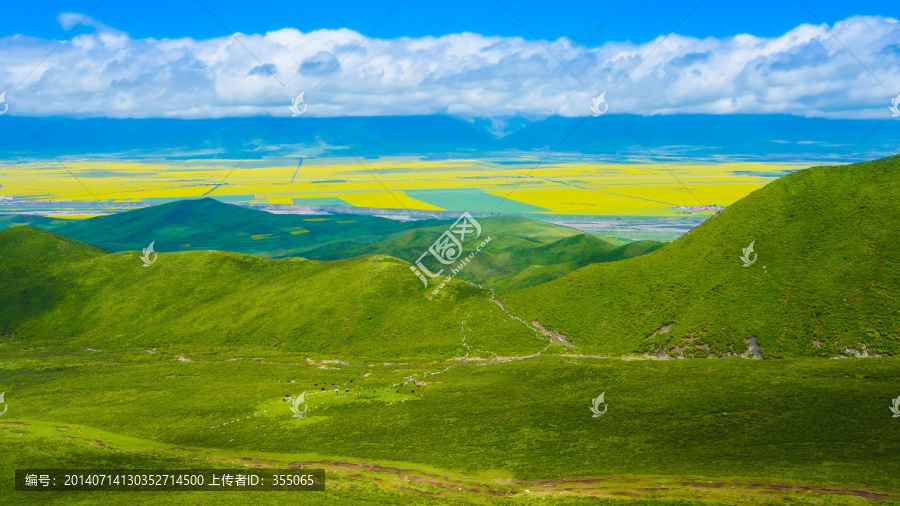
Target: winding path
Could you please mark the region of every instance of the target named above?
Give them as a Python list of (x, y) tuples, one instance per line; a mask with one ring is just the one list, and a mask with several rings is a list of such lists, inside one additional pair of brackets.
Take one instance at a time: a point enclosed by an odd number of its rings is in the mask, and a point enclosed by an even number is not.
[(544, 335), (549, 339), (551, 343), (558, 343), (567, 346), (572, 346), (572, 343), (567, 340), (565, 335), (555, 331), (549, 330), (543, 327), (538, 320), (535, 320), (530, 324), (524, 320), (510, 313), (501, 301), (497, 298), (493, 289), (491, 289), (490, 292), (492, 301), (496, 303), (503, 311), (508, 316), (520, 322), (529, 328)]

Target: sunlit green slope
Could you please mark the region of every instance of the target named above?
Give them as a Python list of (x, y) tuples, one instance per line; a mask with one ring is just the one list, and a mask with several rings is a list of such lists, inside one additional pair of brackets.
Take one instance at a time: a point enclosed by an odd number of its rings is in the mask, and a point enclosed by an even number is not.
[[(764, 357), (799, 355), (836, 356), (848, 349), (885, 354), (900, 354), (900, 274), (897, 250), (900, 239), (900, 155), (885, 159), (843, 166), (816, 167), (790, 174), (751, 194), (676, 241), (648, 255), (614, 263), (590, 265), (545, 285), (500, 294), (511, 311), (568, 335), (570, 340), (586, 350), (603, 353), (663, 352), (701, 356), (743, 352), (748, 348), (745, 339), (756, 337)], [(740, 257), (752, 241), (757, 261), (746, 268)]]
[(500, 353), (533, 352), (544, 344), (525, 325), (505, 317), (486, 291), (458, 282), (451, 283), (438, 297), (430, 297), (404, 261), (382, 255), (333, 262), (323, 262), (294, 258), (274, 260), (249, 255), (209, 251), (162, 253), (150, 267), (144, 267), (136, 251), (111, 254), (46, 231), (23, 226), (0, 232), (0, 332), (37, 341), (64, 339), (90, 347), (117, 346), (159, 347), (189, 345), (208, 347), (237, 346), (275, 348), (324, 356), (331, 354), (361, 358), (446, 357), (464, 355), (466, 344)]

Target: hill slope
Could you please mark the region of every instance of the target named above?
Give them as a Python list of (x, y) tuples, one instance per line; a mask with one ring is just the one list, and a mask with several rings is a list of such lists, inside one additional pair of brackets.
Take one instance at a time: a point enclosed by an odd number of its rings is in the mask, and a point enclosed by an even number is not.
[(436, 297), (428, 297), (406, 263), (390, 257), (372, 256), (336, 262), (321, 262), (295, 258), (274, 260), (248, 255), (211, 251), (160, 254), (155, 264), (145, 268), (135, 252), (111, 254), (43, 230), (20, 226), (0, 232), (0, 332), (36, 344), (61, 340), (90, 347), (210, 347), (275, 348), (321, 356), (361, 357), (374, 360), (413, 357), (447, 358), (466, 354), (467, 346), (501, 354), (536, 351), (547, 343), (520, 323), (506, 317), (485, 291), (455, 281)]
[[(30, 215), (0, 216), (0, 228), (14, 224), (29, 224), (112, 251), (138, 251), (154, 241), (156, 251), (216, 250), (255, 254), (276, 258), (294, 256), (322, 260), (338, 260), (373, 254), (388, 255), (413, 262), (447, 229), (453, 220), (429, 219), (405, 222), (367, 215), (326, 215), (318, 216), (270, 213), (205, 198), (180, 201), (82, 220), (62, 220)], [(513, 216), (479, 218), (487, 235), (492, 237), (492, 245), (460, 274), (463, 279), (495, 288), (520, 288), (551, 280), (590, 263), (617, 260), (645, 253), (659, 247), (660, 243), (645, 241), (618, 247), (606, 240), (571, 228), (533, 219)]]
[(280, 257), (300, 254), (309, 249), (334, 241), (374, 242), (386, 236), (406, 230), (442, 223), (441, 219), (406, 222), (365, 215), (315, 216), (309, 215), (277, 214), (219, 202), (212, 198), (179, 201), (83, 220), (58, 220), (48, 225), (43, 222), (34, 222), (35, 226), (113, 251), (135, 251), (147, 246), (150, 241), (156, 241), (155, 248), (159, 251), (182, 251), (211, 249)]
[[(491, 242), (457, 275), (462, 279), (497, 289), (521, 288), (536, 285), (559, 277), (588, 264), (613, 261), (640, 255), (659, 248), (663, 243), (644, 241), (620, 245), (590, 234), (536, 220), (514, 216), (495, 216), (478, 219), (485, 237), (491, 237)], [(372, 254), (388, 255), (414, 262), (446, 229), (446, 224), (402, 232), (372, 244), (357, 244), (350, 242), (336, 242), (305, 252), (304, 257), (329, 260)]]
[[(739, 353), (747, 349), (746, 339), (756, 337), (763, 356), (774, 357), (797, 355), (836, 356), (847, 348), (885, 354), (900, 354), (900, 277), (896, 264), (896, 246), (900, 241), (900, 156), (875, 161), (836, 167), (816, 167), (790, 174), (745, 197), (681, 238), (652, 253), (620, 262), (587, 266), (560, 279), (539, 286), (500, 294), (509, 310), (565, 334), (585, 352), (608, 353), (665, 353), (699, 356)], [(747, 268), (738, 257), (752, 241), (759, 260)]]

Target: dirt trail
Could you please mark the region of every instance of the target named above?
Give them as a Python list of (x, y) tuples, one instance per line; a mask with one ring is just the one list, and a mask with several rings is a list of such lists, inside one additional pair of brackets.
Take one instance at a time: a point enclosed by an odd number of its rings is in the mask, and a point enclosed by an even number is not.
[(566, 345), (567, 346), (572, 346), (572, 344), (567, 340), (565, 335), (555, 331), (545, 329), (537, 319), (531, 322), (537, 329), (549, 338), (551, 342), (554, 342)]
[(538, 320), (535, 320), (530, 324), (524, 320), (510, 313), (502, 302), (496, 296), (494, 290), (491, 290), (491, 300), (496, 303), (507, 316), (520, 322), (531, 329), (541, 333), (549, 339), (551, 343), (558, 343), (567, 346), (572, 346), (572, 344), (567, 340), (565, 335), (555, 331), (549, 330), (543, 327)]
[[(900, 491), (892, 490), (873, 491), (854, 488), (841, 489), (830, 486), (791, 484), (774, 482), (764, 483), (735, 480), (712, 481), (708, 479), (658, 476), (612, 476), (534, 480), (497, 479), (484, 480), (469, 476), (456, 475), (450, 472), (438, 473), (358, 462), (324, 460), (316, 462), (290, 462), (289, 468), (325, 469), (349, 478), (375, 481), (406, 493), (426, 493), (443, 496), (459, 493), (498, 496), (545, 496), (552, 495), (685, 499), (707, 499), (715, 501), (744, 502), (751, 504), (767, 504), (793, 497), (801, 497), (808, 500), (812, 497), (851, 496), (873, 500), (900, 500)], [(444, 489), (443, 493), (433, 490), (415, 490), (416, 484)]]

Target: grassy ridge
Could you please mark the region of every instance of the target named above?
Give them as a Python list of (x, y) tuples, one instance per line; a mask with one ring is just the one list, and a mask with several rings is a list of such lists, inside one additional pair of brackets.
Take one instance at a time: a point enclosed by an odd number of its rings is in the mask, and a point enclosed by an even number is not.
[[(900, 240), (897, 222), (900, 205), (900, 155), (882, 160), (837, 167), (816, 167), (790, 174), (745, 197), (683, 237), (650, 254), (615, 263), (591, 265), (549, 283), (500, 295), (512, 312), (539, 319), (546, 326), (564, 333), (584, 350), (602, 353), (680, 352), (689, 356), (723, 355), (746, 350), (745, 338), (757, 337), (763, 356), (834, 356), (849, 348), (884, 354), (900, 354), (900, 275), (892, 254)], [(752, 240), (759, 258), (753, 266), (743, 267), (739, 257)]]
[[(404, 222), (367, 215), (331, 215), (319, 216), (275, 214), (207, 199), (181, 201), (83, 220), (61, 220), (29, 215), (0, 216), (0, 228), (25, 224), (48, 230), (115, 252), (139, 250), (155, 240), (155, 250), (164, 252), (210, 250), (250, 253), (275, 258), (295, 256), (319, 260), (337, 260), (369, 255), (388, 255), (413, 262), (445, 231), (453, 220), (430, 219)], [(639, 255), (657, 248), (662, 244), (649, 241), (620, 245), (574, 229), (534, 219), (514, 216), (493, 216), (479, 219), (486, 234), (492, 236), (492, 245), (459, 275), (463, 279), (495, 288), (520, 288), (549, 281), (590, 263), (612, 261)]]
[[(477, 219), (482, 227), (482, 239), (489, 235), (492, 239), (490, 245), (479, 252), (477, 259), (469, 263), (459, 274), (460, 278), (489, 287), (502, 289), (527, 287), (549, 281), (591, 263), (608, 262), (640, 255), (659, 248), (663, 244), (650, 241), (642, 241), (621, 245), (590, 234), (536, 220), (514, 216), (496, 216)], [(414, 262), (447, 228), (446, 224), (402, 232), (372, 244), (359, 244), (347, 241), (333, 243), (305, 252), (304, 257), (331, 260), (373, 254), (384, 254)]]
[(334, 262), (323, 262), (294, 258), (274, 260), (248, 255), (209, 251), (160, 254), (154, 265), (144, 268), (136, 253), (111, 254), (49, 232), (22, 226), (0, 232), (0, 330), (30, 340), (63, 339), (90, 347), (119, 346), (159, 347), (177, 345), (258, 347), (376, 359), (412, 357), (446, 357), (465, 354), (465, 344), (499, 353), (531, 352), (543, 345), (530, 329), (504, 316), (485, 291), (454, 281), (439, 296), (429, 298), (405, 262), (381, 255)]
[(236, 205), (226, 204), (210, 198), (178, 201), (84, 220), (39, 220), (26, 216), (15, 216), (13, 222), (24, 222), (112, 251), (140, 250), (152, 241), (156, 241), (156, 250), (166, 252), (200, 250), (216, 250), (258, 254), (273, 257), (291, 256), (330, 242), (350, 240), (363, 243), (376, 241), (386, 236), (409, 229), (441, 223), (441, 220), (424, 220), (417, 222), (406, 222), (364, 215), (314, 216), (309, 215), (275, 214)]

